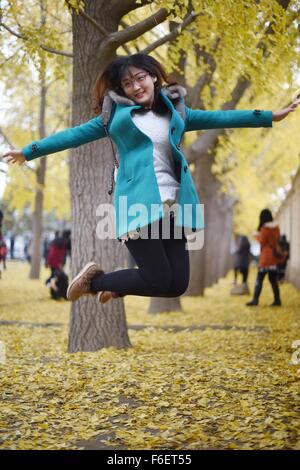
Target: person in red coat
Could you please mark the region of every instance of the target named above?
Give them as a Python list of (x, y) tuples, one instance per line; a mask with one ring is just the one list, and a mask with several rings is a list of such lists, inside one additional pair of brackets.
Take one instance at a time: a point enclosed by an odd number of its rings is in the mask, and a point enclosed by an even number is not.
[(47, 264), (48, 266), (51, 270), (51, 276), (56, 269), (60, 269), (62, 268), (64, 264), (67, 247), (65, 240), (63, 238), (59, 236), (59, 232), (57, 232), (56, 231), (54, 240), (51, 242), (49, 247), (47, 259)]
[(67, 249), (68, 247), (66, 239), (64, 237), (60, 236), (59, 232), (56, 232), (54, 240), (50, 244), (48, 250), (47, 261), (46, 259), (47, 265), (51, 270), (51, 274), (49, 278), (45, 281), (45, 285), (50, 288), (51, 298), (57, 300), (63, 297), (67, 299), (66, 295), (68, 286), (68, 276), (64, 273), (63, 268), (65, 261)]
[(258, 231), (255, 235), (256, 239), (259, 241), (261, 250), (260, 253), (258, 271), (255, 285), (255, 289), (253, 299), (246, 304), (248, 306), (256, 306), (258, 305), (264, 279), (267, 274), (274, 294), (274, 300), (271, 306), (280, 306), (281, 304), (280, 293), (277, 278), (277, 265), (280, 259), (277, 251), (278, 247), (278, 241), (280, 237), (280, 232), (278, 224), (273, 219), (272, 212), (268, 209), (261, 210)]

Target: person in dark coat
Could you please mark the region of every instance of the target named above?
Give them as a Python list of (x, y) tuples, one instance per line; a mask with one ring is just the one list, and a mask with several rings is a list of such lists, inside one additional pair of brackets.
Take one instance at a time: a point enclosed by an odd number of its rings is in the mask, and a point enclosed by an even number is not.
[(15, 236), (13, 235), (11, 235), (10, 240), (10, 258), (13, 259), (14, 259), (14, 252), (15, 240)]
[(279, 283), (283, 283), (285, 279), (285, 275), (286, 269), (290, 254), (290, 245), (288, 241), (287, 240), (286, 235), (283, 234), (280, 238), (278, 242), (278, 243), (282, 250), (285, 256), (277, 265), (277, 278)]
[(238, 246), (237, 250), (235, 254), (235, 264), (234, 268), (235, 278), (235, 282), (236, 284), (237, 276), (238, 272), (240, 272), (242, 276), (242, 281), (241, 285), (237, 285), (231, 289), (231, 294), (234, 295), (249, 294), (249, 290), (247, 282), (248, 278), (250, 258), (250, 242), (246, 236), (241, 236), (239, 239)]
[(49, 245), (49, 241), (47, 237), (45, 237), (43, 241), (43, 252), (44, 264), (46, 268), (48, 268), (47, 259), (48, 259)]
[(46, 286), (50, 288), (50, 294), (52, 299), (57, 300), (63, 298), (67, 300), (68, 278), (68, 277), (62, 269), (56, 268), (58, 269), (53, 269), (50, 278), (48, 278), (45, 282)]

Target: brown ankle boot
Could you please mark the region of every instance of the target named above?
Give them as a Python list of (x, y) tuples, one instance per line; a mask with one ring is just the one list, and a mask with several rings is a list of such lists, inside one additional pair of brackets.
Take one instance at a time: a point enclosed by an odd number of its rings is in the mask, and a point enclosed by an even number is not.
[[(107, 302), (112, 299), (121, 298), (119, 297), (123, 297), (126, 295), (122, 295), (115, 292), (107, 291), (99, 291), (97, 297), (98, 302), (103, 304)], [(125, 269), (124, 267), (118, 267), (114, 269), (114, 272), (117, 271)]]
[(117, 294), (116, 292), (106, 291), (100, 291), (98, 294), (97, 298), (98, 302), (103, 304), (107, 302), (112, 299), (121, 298), (119, 297), (124, 297), (124, 295)]
[(69, 284), (67, 292), (67, 299), (71, 301), (77, 301), (81, 296), (92, 295), (96, 295), (96, 293), (92, 292), (90, 288), (92, 278), (97, 274), (104, 274), (104, 271), (93, 262), (89, 262)]

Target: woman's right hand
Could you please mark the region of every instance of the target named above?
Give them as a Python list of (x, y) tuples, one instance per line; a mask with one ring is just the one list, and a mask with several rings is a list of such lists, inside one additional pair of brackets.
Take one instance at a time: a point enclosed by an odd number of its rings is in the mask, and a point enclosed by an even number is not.
[(24, 164), (26, 161), (26, 160), (21, 150), (10, 150), (4, 154), (2, 158), (3, 158), (6, 163), (17, 163), (20, 165)]

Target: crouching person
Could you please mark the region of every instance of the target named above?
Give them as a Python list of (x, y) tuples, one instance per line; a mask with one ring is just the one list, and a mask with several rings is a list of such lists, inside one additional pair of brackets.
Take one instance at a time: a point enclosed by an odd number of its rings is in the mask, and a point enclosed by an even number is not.
[(61, 268), (57, 268), (52, 271), (52, 272), (51, 276), (45, 281), (46, 286), (49, 287), (50, 291), (51, 298), (55, 300), (59, 300), (59, 299), (63, 298), (67, 300), (68, 278), (68, 277), (65, 273)]

